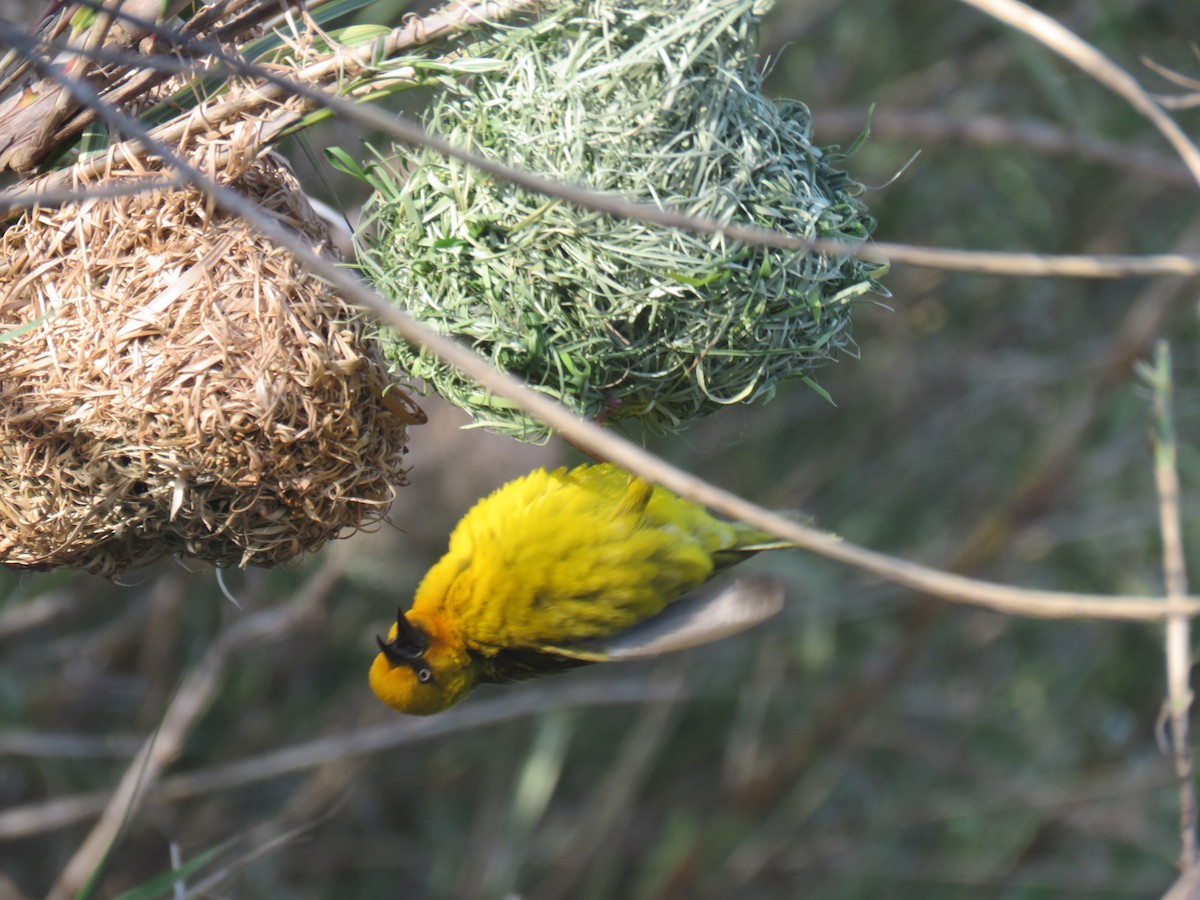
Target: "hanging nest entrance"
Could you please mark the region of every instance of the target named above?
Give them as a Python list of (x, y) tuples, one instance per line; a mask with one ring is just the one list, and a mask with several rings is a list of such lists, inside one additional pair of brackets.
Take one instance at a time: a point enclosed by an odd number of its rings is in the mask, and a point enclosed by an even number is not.
[[(27, 212), (0, 239), (0, 390), (0, 562), (18, 568), (75, 567), (111, 576), (173, 553), (225, 564), (275, 565), (382, 517), (405, 474), (406, 427), (424, 419), (418, 407), (390, 382), (356, 315), (324, 284), (238, 219), (221, 211), (198, 189), (191, 187)], [(286, 168), (267, 157), (221, 178), (325, 252), (328, 235)], [(106, 175), (103, 184), (162, 176), (157, 171)]]

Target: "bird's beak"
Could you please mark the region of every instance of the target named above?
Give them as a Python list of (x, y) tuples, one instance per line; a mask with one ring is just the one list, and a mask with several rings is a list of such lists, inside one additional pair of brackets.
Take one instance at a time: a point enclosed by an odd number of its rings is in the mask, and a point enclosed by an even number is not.
[(427, 634), (408, 620), (403, 609), (399, 609), (397, 615), (397, 636), (396, 641), (415, 648), (419, 651), (423, 651), (428, 646), (429, 638)]
[(414, 662), (421, 659), (429, 642), (428, 635), (407, 619), (402, 607), (397, 614), (397, 634), (392, 640), (386, 640), (377, 634), (376, 640), (382, 654), (394, 666), (404, 665), (412, 666)]
[(393, 667), (408, 664), (409, 660), (403, 655), (394, 642), (387, 641), (380, 635), (376, 635), (376, 640), (382, 654)]

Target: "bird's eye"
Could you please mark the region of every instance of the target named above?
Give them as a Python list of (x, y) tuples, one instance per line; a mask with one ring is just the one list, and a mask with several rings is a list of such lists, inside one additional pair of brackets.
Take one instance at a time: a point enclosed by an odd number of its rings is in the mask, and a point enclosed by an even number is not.
[(420, 683), (430, 683), (433, 679), (432, 671), (428, 668), (422, 668), (417, 671), (417, 678)]

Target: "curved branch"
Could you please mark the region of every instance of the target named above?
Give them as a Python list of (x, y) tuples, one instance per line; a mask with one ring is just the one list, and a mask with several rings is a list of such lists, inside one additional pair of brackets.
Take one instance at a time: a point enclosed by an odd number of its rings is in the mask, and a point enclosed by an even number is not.
[[(1182, 598), (1169, 609), (1161, 598), (1095, 595), (1023, 589), (955, 575), (856, 546), (830, 534), (796, 523), (673, 467), (656, 456), (592, 422), (586, 421), (507, 373), (501, 371), (457, 341), (429, 329), (407, 313), (397, 309), (353, 273), (319, 256), (259, 209), (253, 201), (216, 182), (149, 135), (139, 123), (100, 103), (98, 111), (114, 128), (134, 136), (146, 150), (208, 192), (222, 209), (241, 217), (338, 289), (347, 300), (373, 313), (406, 340), (431, 352), (498, 396), (513, 401), (577, 445), (713, 509), (794, 542), (798, 548), (875, 574), (882, 578), (947, 600), (986, 607), (1005, 613), (1048, 618), (1095, 618), (1142, 621), (1163, 620), (1170, 614), (1200, 614), (1200, 598)], [(67, 79), (66, 86), (84, 102), (98, 105), (99, 99), (87, 85)], [(464, 152), (424, 133), (417, 125), (406, 123), (405, 128), (428, 139), (435, 149), (448, 148), (461, 158)], [(21, 52), (28, 52), (28, 40), (0, 25), (0, 30)], [(56, 65), (32, 58), (33, 65), (63, 75)], [(393, 121), (387, 114), (372, 108), (359, 110)], [(330, 96), (331, 105), (354, 107)], [(546, 181), (526, 174), (525, 180)]]
[(1074, 64), (1097, 81), (1123, 98), (1157, 128), (1171, 144), (1196, 181), (1200, 184), (1200, 151), (1181, 128), (1141, 86), (1136, 79), (1093, 46), (1050, 17), (1018, 0), (961, 0), (1024, 33)]
[[(610, 215), (751, 244), (835, 255), (853, 256), (882, 263), (900, 263), (956, 271), (1024, 277), (1120, 278), (1143, 276), (1200, 276), (1200, 257), (1176, 254), (1133, 256), (1056, 255), (926, 248), (890, 242), (855, 243), (810, 239), (773, 230), (697, 216), (558, 181), (475, 154), (426, 131), (420, 124), (371, 105), (358, 104), (338, 95), (274, 73), (225, 53), (219, 48), (200, 41), (198, 48), (218, 59), (222, 65), (239, 74), (262, 79), (268, 84), (197, 111), (194, 116), (221, 119), (244, 114), (266, 96), (288, 106), (278, 114), (284, 118), (264, 124), (264, 135), (280, 128), (299, 110), (321, 107), (408, 145), (425, 147), (533, 192)], [(189, 118), (175, 121), (148, 132), (124, 116), (129, 125), (118, 129), (135, 137), (77, 168), (44, 178), (39, 187), (56, 189), (74, 175), (102, 173), (111, 159), (147, 155), (136, 151), (150, 139), (157, 145), (179, 143), (196, 124)], [(37, 201), (36, 193), (25, 190), (0, 191), (0, 214)], [(317, 65), (325, 75), (343, 68), (352, 55), (323, 61)], [(206, 71), (212, 78), (219, 74), (221, 65)]]

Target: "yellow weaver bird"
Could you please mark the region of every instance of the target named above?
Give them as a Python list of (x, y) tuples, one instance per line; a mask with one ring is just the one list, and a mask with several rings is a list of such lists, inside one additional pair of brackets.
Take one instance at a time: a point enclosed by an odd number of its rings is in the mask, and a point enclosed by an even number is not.
[(769, 618), (782, 606), (782, 592), (776, 585), (745, 579), (722, 591), (685, 598), (720, 571), (761, 550), (792, 546), (746, 525), (717, 519), (703, 508), (608, 463), (551, 471), (539, 469), (500, 488), (469, 510), (452, 532), (448, 552), (425, 574), (409, 611), (401, 609), (369, 672), (372, 689), (383, 702), (404, 713), (422, 715), (439, 712), (462, 700), (478, 683), (504, 683), (556, 672), (589, 662), (641, 658), (714, 640)]

